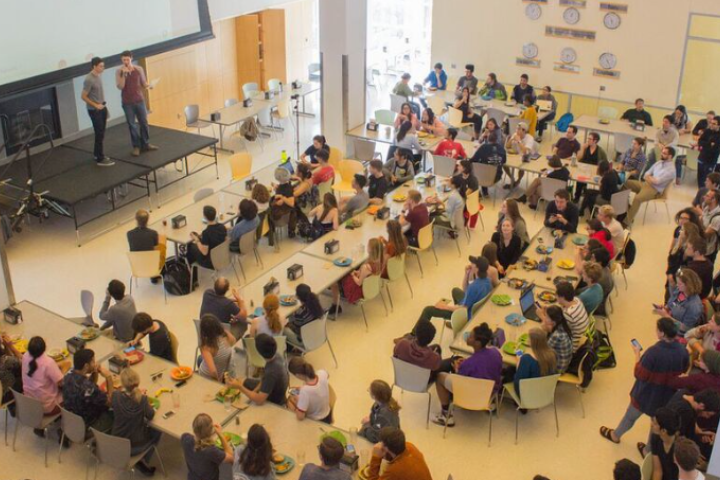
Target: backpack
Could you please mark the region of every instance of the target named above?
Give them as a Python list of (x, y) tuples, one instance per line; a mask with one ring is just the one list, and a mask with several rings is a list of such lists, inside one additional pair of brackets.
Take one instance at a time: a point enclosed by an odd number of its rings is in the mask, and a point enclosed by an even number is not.
[(580, 364), (584, 356), (588, 353), (588, 357), (583, 366), (583, 381), (580, 387), (583, 388), (587, 388), (593, 379), (593, 372), (595, 363), (597, 359), (596, 353), (591, 342), (588, 341), (579, 348), (575, 353), (566, 371), (572, 374), (578, 375)]
[(574, 120), (573, 114), (568, 112), (568, 113), (562, 115), (556, 122), (556, 129), (560, 132), (566, 132), (568, 128)]
[(312, 223), (305, 219), (298, 217), (298, 221), (297, 230), (299, 236), (309, 242), (311, 242), (323, 236), (324, 232), (323, 227), (321, 223), (318, 219), (314, 219)]
[(593, 349), (596, 355), (596, 359), (593, 365), (593, 369), (600, 369), (615, 368), (617, 364), (612, 345), (611, 345), (609, 337), (604, 333), (598, 330), (596, 330), (593, 336), (592, 341)]
[(626, 268), (632, 266), (635, 260), (636, 254), (636, 247), (635, 242), (630, 238), (625, 248), (623, 257)]
[(259, 129), (256, 122), (255, 122), (254, 118), (249, 118), (243, 122), (239, 130), (240, 135), (242, 135), (246, 140), (251, 141), (255, 141), (259, 135)]
[(179, 296), (188, 295), (192, 290), (190, 285), (191, 279), (191, 272), (184, 260), (173, 257), (167, 258), (163, 271), (163, 281), (166, 292), (172, 295)]

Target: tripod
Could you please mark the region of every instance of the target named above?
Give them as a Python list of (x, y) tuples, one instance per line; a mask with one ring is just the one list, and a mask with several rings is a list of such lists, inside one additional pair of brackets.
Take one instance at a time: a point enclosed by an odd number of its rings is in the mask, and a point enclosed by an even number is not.
[(299, 119), (300, 115), (299, 106), (299, 98), (300, 98), (299, 94), (295, 94), (291, 96), (291, 101), (295, 100), (294, 101), (293, 112), (294, 112), (296, 129), (295, 133), (296, 139), (296, 160), (299, 161), (300, 159), (300, 128)]

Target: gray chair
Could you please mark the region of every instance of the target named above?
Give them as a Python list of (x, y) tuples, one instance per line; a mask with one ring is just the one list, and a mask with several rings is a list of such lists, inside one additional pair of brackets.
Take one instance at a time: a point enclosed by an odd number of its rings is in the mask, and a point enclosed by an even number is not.
[(97, 479), (100, 462), (115, 468), (131, 472), (131, 479), (135, 477), (135, 467), (150, 450), (154, 450), (160, 464), (164, 476), (167, 476), (161, 457), (155, 445), (150, 446), (144, 451), (134, 456), (131, 455), (131, 445), (129, 439), (109, 435), (90, 428), (95, 441), (95, 449), (94, 456), (96, 460), (95, 465), (95, 474), (94, 478)]
[(614, 145), (616, 153), (616, 156), (623, 155), (626, 151), (630, 149), (635, 136), (629, 134), (615, 133), (614, 136)]
[(254, 92), (258, 92), (259, 91), (259, 87), (258, 83), (253, 82), (249, 82), (242, 85), (242, 89), (245, 100), (251, 98)]
[[(222, 271), (231, 266), (238, 282), (240, 281), (233, 262), (232, 263), (231, 253), (229, 249), (230, 240), (227, 236), (225, 240), (222, 244), (218, 245), (210, 250), (210, 258), (213, 268), (209, 269), (200, 264), (193, 264), (201, 268), (211, 270), (213, 271), (212, 278), (214, 279), (218, 277)], [(196, 280), (193, 273), (191, 271), (191, 284), (193, 284)]]
[(313, 351), (318, 350), (322, 345), (327, 344), (336, 366), (338, 369), (338, 363), (335, 354), (328, 337), (327, 332), (327, 320), (328, 312), (322, 318), (308, 323), (304, 325), (300, 328), (300, 336), (302, 339), (302, 344), (288, 341), (289, 344), (302, 351), (304, 354)]
[(497, 186), (498, 182), (497, 177), (498, 167), (494, 165), (483, 164), (474, 162), (473, 161), (472, 166), (473, 173), (478, 180), (479, 186), (487, 188), (494, 187), (493, 202), (493, 207), (495, 204), (498, 190)]
[(288, 230), (291, 213), (288, 213), (273, 222), (273, 230), (275, 249), (276, 252), (280, 250), (279, 246), (281, 235), (282, 229)]
[(87, 433), (88, 433), (84, 419), (80, 416), (61, 408), (61, 417), (60, 424), (62, 432), (58, 455), (58, 463), (61, 463), (61, 456), (63, 449), (63, 444), (66, 438), (70, 440), (73, 443), (82, 444), (88, 447), (87, 440)]
[(518, 124), (522, 122), (527, 123), (527, 121), (518, 117), (510, 117), (508, 120), (508, 129), (509, 135), (513, 135), (516, 132)]
[(321, 82), (321, 67), (320, 63), (311, 63), (308, 67), (308, 77), (309, 81), (314, 82)]
[(186, 130), (192, 128), (197, 130), (199, 135), (201, 129), (210, 127), (213, 133), (213, 137), (215, 136), (214, 131), (214, 125), (210, 123), (200, 120), (200, 116), (199, 105), (195, 104), (191, 104), (184, 108), (184, 112), (186, 123)]
[(365, 164), (377, 158), (382, 159), (382, 154), (375, 151), (376, 145), (373, 141), (356, 138), (353, 139), (354, 158)]
[(85, 326), (94, 326), (95, 322), (93, 318), (94, 296), (92, 292), (88, 290), (82, 290), (80, 294), (80, 298), (82, 309), (86, 316), (80, 317), (70, 318), (69, 320), (75, 323)]
[(49, 415), (45, 415), (42, 402), (13, 390), (12, 391), (16, 405), (16, 418), (13, 442), (13, 451), (16, 452), (16, 444), (18, 429), (21, 424), (36, 430), (42, 430), (45, 438), (45, 455), (44, 459), (46, 468), (48, 465), (48, 458), (49, 428), (60, 416), (59, 414)]
[(559, 179), (555, 179), (546, 177), (541, 177), (540, 194), (534, 215), (535, 218), (540, 210), (541, 212), (540, 202), (548, 203), (554, 201), (555, 192), (558, 190), (567, 188), (567, 182)]
[[(9, 413), (8, 406), (14, 403), (14, 399), (10, 400), (6, 403), (2, 403), (2, 396), (0, 395), (0, 410), (5, 410), (5, 430), (4, 434), (5, 440), (5, 445), (8, 446), (8, 419)], [(0, 382), (0, 394), (3, 391), (2, 382)]]
[(403, 104), (408, 102), (407, 97), (402, 96), (390, 93), (390, 97), (391, 105), (390, 109), (394, 112), (400, 114), (401, 110)]
[(240, 266), (243, 277), (247, 282), (247, 277), (242, 264), (241, 257), (247, 255), (252, 251), (256, 261), (256, 265), (260, 266), (260, 259), (257, 247), (257, 234), (256, 229), (246, 233), (239, 238), (239, 248), (240, 254), (232, 253), (233, 261), (237, 261)]
[(224, 101), (224, 107), (227, 108), (239, 103), (239, 100), (235, 98), (229, 98)]
[(209, 187), (205, 188), (203, 188), (195, 192), (193, 196), (193, 203), (197, 203), (215, 193), (214, 189)]
[(195, 352), (193, 367), (193, 371), (197, 371), (199, 365), (199, 361), (201, 348), (201, 338), (200, 327), (201, 319), (192, 319), (196, 330), (197, 344)]
[(429, 428), (429, 417), (432, 397), (429, 391), (430, 379), (431, 371), (401, 360), (393, 356), (392, 358), (394, 373), (394, 380), (391, 389), (397, 387), (401, 389), (401, 395), (406, 391), (417, 393), (428, 394), (428, 404), (426, 420), (426, 428)]
[(498, 126), (503, 126), (502, 125), (507, 118), (507, 114), (501, 110), (495, 108), (489, 107), (485, 112), (489, 120), (490, 119), (494, 119)]
[(456, 161), (455, 159), (448, 157), (436, 155), (432, 154), (433, 162), (433, 171), (435, 175), (446, 177), (451, 177), (455, 174)]
[(455, 241), (459, 256), (461, 257), (462, 255), (459, 239), (461, 231), (464, 229), (464, 214), (463, 209), (458, 209), (454, 215), (453, 223), (455, 224), (455, 228), (450, 226), (438, 225), (436, 223), (434, 228), (442, 231), (453, 232), (455, 233), (454, 241)]

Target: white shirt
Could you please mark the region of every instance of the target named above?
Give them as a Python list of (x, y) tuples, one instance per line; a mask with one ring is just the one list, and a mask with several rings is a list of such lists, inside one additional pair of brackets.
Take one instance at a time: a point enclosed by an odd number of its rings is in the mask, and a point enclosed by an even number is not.
[(648, 175), (652, 175), (659, 182), (651, 186), (661, 194), (669, 184), (675, 181), (677, 175), (674, 162), (670, 160), (666, 161), (659, 160), (647, 171), (644, 178), (647, 178)]
[(325, 419), (330, 413), (329, 375), (326, 370), (318, 370), (316, 373), (317, 380), (314, 385), (306, 384), (299, 388), (297, 408), (304, 413), (308, 418), (319, 421)]
[(624, 230), (620, 222), (613, 218), (609, 225), (604, 225), (608, 230), (610, 232), (615, 254), (617, 255), (623, 248)]

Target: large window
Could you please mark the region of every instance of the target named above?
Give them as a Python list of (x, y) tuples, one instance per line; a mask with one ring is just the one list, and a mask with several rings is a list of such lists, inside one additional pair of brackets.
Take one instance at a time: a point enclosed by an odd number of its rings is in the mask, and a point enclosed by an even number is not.
[(720, 63), (720, 17), (696, 14), (691, 14), (690, 23), (686, 45), (679, 97), (679, 102), (687, 107), (691, 111), (702, 113), (710, 109), (717, 109), (720, 104), (720, 90), (717, 86), (717, 82), (707, 80), (717, 78), (720, 71), (719, 67)]

